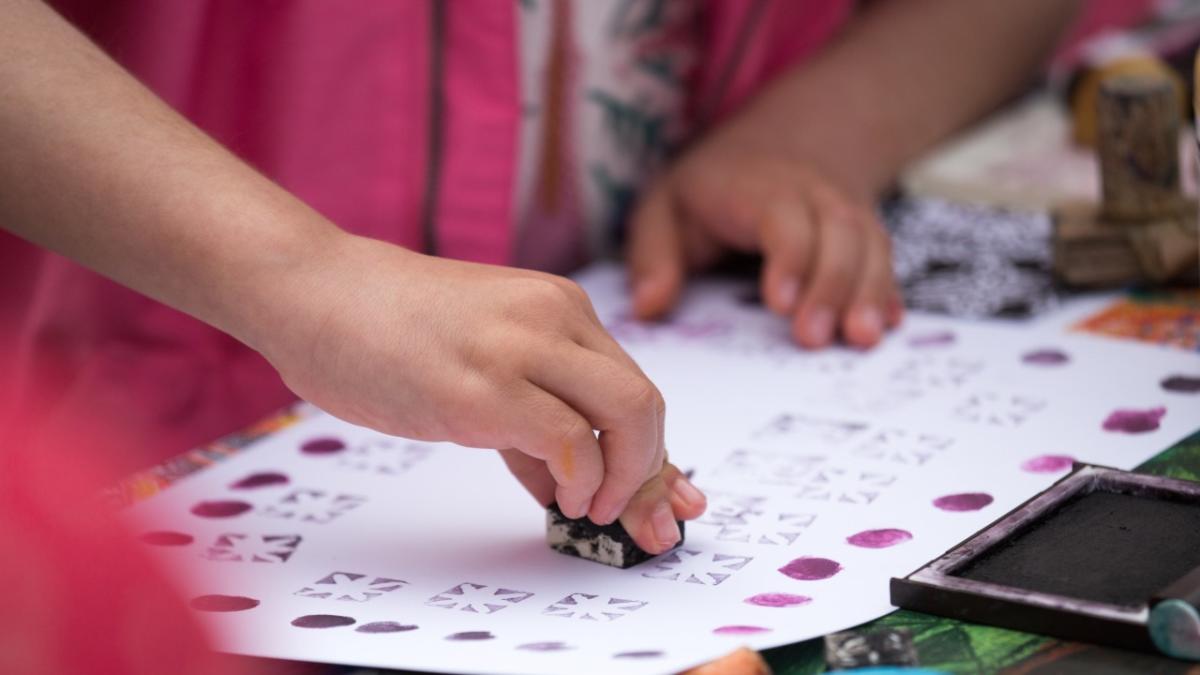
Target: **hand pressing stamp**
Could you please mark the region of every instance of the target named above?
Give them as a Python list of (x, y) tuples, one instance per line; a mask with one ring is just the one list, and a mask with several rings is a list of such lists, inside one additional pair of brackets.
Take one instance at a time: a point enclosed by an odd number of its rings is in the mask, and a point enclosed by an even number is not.
[[(566, 518), (555, 502), (547, 508), (547, 544), (555, 551), (623, 569), (629, 568), (656, 556), (639, 548), (618, 520), (603, 526), (594, 523), (586, 517), (575, 519)], [(680, 533), (680, 545), (684, 540), (684, 521), (677, 521)]]

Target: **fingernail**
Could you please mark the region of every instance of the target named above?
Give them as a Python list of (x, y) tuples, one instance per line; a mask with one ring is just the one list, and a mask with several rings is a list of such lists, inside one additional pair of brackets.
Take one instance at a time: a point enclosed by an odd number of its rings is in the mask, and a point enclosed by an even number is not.
[(797, 279), (793, 278), (785, 278), (777, 285), (777, 295), (781, 304), (781, 310), (788, 311), (795, 307), (799, 293), (799, 283)]
[(706, 500), (702, 492), (697, 488), (685, 477), (681, 475), (674, 483), (672, 487), (675, 494), (686, 504), (691, 507), (696, 507), (704, 505)]
[(874, 307), (867, 307), (860, 310), (860, 322), (864, 331), (870, 334), (873, 338), (877, 338), (883, 334), (883, 320), (880, 311)]
[(607, 525), (617, 520), (620, 516), (623, 510), (622, 505), (615, 505), (606, 512), (601, 512), (599, 519), (593, 517), (593, 522), (600, 525)]
[(810, 310), (805, 324), (807, 341), (812, 345), (823, 345), (828, 343), (832, 338), (834, 318), (831, 310), (825, 307), (818, 307)]
[(654, 510), (651, 517), (651, 525), (656, 540), (664, 549), (675, 545), (680, 539), (681, 535), (670, 504), (662, 501)]
[(569, 499), (560, 491), (556, 498), (560, 509), (567, 518), (576, 519), (581, 518), (588, 514), (591, 504), (591, 499), (586, 497), (577, 499)]

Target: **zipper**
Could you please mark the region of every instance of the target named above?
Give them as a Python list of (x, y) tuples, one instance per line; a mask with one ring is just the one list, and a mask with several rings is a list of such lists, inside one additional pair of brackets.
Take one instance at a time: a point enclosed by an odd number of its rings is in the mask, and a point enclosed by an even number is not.
[(438, 255), (436, 217), (440, 185), (444, 137), (444, 121), (445, 101), (444, 78), (445, 38), (445, 0), (431, 0), (430, 81), (430, 95), (428, 107), (428, 134), (426, 160), (426, 184), (421, 219), (423, 251), (430, 255)]
[(724, 98), (741, 64), (752, 37), (760, 23), (769, 0), (755, 0), (746, 13), (739, 29), (732, 53), (718, 76), (716, 83), (709, 96), (698, 106), (697, 123), (698, 128), (705, 128), (711, 125), (721, 102)]

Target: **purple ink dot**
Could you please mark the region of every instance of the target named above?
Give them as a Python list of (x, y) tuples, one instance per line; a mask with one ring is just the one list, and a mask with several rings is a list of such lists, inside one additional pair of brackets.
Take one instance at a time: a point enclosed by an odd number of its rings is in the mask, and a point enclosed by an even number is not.
[(144, 534), (140, 537), (141, 541), (147, 544), (158, 546), (185, 546), (190, 544), (195, 540), (192, 536), (184, 533), (172, 531), (152, 531)]
[(994, 500), (991, 495), (984, 493), (962, 493), (943, 496), (933, 500), (933, 506), (945, 511), (960, 512), (977, 511), (991, 504)]
[(1162, 406), (1145, 410), (1125, 409), (1120, 409), (1113, 412), (1105, 419), (1102, 426), (1105, 431), (1133, 434), (1153, 431), (1159, 428), (1161, 419), (1166, 415), (1166, 408)]
[(355, 632), (375, 634), (405, 632), (417, 630), (419, 626), (413, 625), (407, 625), (392, 621), (378, 621), (364, 624), (355, 628)]
[(243, 596), (236, 596), (213, 594), (198, 596), (192, 599), (189, 604), (194, 610), (209, 612), (231, 612), (248, 610), (259, 606), (260, 600)]
[(745, 599), (746, 603), (762, 607), (781, 608), (798, 606), (810, 603), (812, 599), (807, 596), (784, 593), (761, 593)]
[(574, 648), (563, 642), (553, 641), (541, 642), (528, 643), (517, 646), (517, 649), (528, 651), (541, 652), (552, 652), (570, 650)]
[(665, 654), (661, 651), (655, 650), (641, 650), (637, 651), (627, 651), (614, 654), (614, 658), (629, 659), (649, 659), (662, 657)]
[(304, 443), (300, 449), (304, 454), (315, 455), (325, 455), (337, 453), (343, 451), (346, 447), (345, 443), (339, 439), (330, 437), (312, 439)]
[(249, 475), (229, 486), (232, 489), (251, 489), (269, 486), (288, 484), (289, 478), (284, 474), (276, 472), (261, 472)]
[(771, 629), (759, 626), (741, 625), (727, 625), (716, 628), (712, 632), (719, 635), (745, 635), (765, 633), (771, 631)]
[(446, 637), (447, 640), (460, 641), (481, 641), (494, 639), (494, 635), (487, 631), (466, 631), (452, 634)]
[(842, 566), (834, 560), (817, 557), (801, 557), (795, 559), (777, 570), (783, 574), (793, 579), (800, 580), (823, 580), (833, 576), (842, 570)]
[(218, 500), (216, 501), (203, 501), (198, 503), (191, 508), (191, 513), (200, 517), (213, 518), (225, 518), (239, 515), (251, 509), (252, 505), (244, 501), (230, 500)]
[(1160, 382), (1160, 386), (1165, 390), (1176, 393), (1194, 394), (1200, 392), (1200, 377), (1195, 376), (1173, 375), (1166, 378)]
[(908, 340), (908, 346), (916, 348), (939, 347), (952, 345), (956, 340), (956, 336), (954, 332), (950, 331), (935, 331), (911, 336)]
[(847, 537), (846, 542), (856, 547), (876, 549), (886, 548), (906, 542), (912, 539), (912, 533), (902, 529), (876, 529), (863, 531)]
[(1070, 469), (1073, 465), (1075, 461), (1073, 457), (1065, 455), (1043, 455), (1031, 458), (1022, 463), (1020, 467), (1023, 471), (1034, 473), (1057, 473)]
[(1022, 357), (1022, 362), (1026, 364), (1040, 366), (1057, 366), (1067, 364), (1070, 360), (1069, 355), (1062, 351), (1057, 349), (1047, 348), (1049, 349), (1039, 349), (1025, 353)]
[(320, 629), (346, 626), (356, 624), (356, 620), (347, 616), (323, 614), (314, 614), (301, 616), (291, 621), (291, 625), (302, 628), (309, 628)]

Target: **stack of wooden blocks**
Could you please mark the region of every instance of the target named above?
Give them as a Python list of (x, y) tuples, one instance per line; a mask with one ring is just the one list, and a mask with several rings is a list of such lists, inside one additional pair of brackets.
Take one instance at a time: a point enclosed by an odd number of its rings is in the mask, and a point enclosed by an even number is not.
[(1097, 104), (1097, 152), (1099, 157), (1102, 203), (1065, 204), (1055, 210), (1054, 256), (1056, 276), (1072, 286), (1108, 286), (1142, 282), (1196, 281), (1200, 249), (1197, 227), (1197, 202), (1184, 196), (1180, 179), (1179, 138), (1181, 127), (1180, 101), (1175, 83), (1165, 75), (1142, 74), (1108, 77), (1100, 86)]

